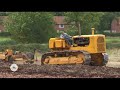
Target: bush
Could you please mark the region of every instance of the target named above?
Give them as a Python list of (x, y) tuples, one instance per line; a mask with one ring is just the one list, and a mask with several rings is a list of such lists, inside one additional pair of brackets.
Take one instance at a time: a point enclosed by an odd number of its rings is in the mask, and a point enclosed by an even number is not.
[(16, 45), (17, 43), (15, 41), (11, 40), (7, 40), (5, 41), (0, 41), (0, 45)]
[(3, 51), (7, 49), (11, 49), (16, 51), (19, 50), (17, 51), (28, 52), (33, 52), (35, 50), (33, 49), (38, 49), (42, 51), (42, 52), (46, 52), (50, 49), (48, 49), (48, 44), (41, 44), (36, 43), (32, 44), (24, 44), (10, 45), (1, 45), (0, 47), (0, 51)]
[(119, 38), (120, 34), (120, 33), (110, 33), (104, 32), (103, 34), (106, 36), (117, 37), (118, 36)]
[(0, 37), (8, 37), (12, 35), (8, 32), (1, 32), (0, 35)]

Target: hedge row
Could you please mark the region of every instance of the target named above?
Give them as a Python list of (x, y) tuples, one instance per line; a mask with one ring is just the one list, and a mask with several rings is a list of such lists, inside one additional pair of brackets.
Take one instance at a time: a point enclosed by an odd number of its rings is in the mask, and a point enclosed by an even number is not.
[(11, 36), (12, 35), (8, 32), (1, 32), (0, 34), (1, 38), (2, 36), (5, 37)]
[(3, 51), (7, 49), (11, 49), (16, 51), (29, 52), (34, 52), (34, 49), (38, 49), (42, 51), (43, 52), (49, 51), (48, 46), (48, 44), (38, 44), (34, 43), (36, 44), (24, 44), (10, 45), (1, 45), (0, 47), (0, 51)]
[(120, 35), (120, 33), (104, 33), (106, 32), (102, 33), (107, 36), (115, 37), (119, 37)]

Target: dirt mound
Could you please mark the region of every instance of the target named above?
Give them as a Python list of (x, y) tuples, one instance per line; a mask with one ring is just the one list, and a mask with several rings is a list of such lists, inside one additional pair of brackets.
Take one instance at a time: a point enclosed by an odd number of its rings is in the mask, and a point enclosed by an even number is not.
[(33, 64), (35, 65), (29, 64), (19, 65), (18, 64), (19, 68), (17, 72), (12, 72), (9, 67), (10, 67), (11, 64), (3, 62), (4, 61), (0, 61), (0, 78), (120, 78), (120, 68), (116, 68), (103, 66), (104, 67), (99, 66), (95, 66), (81, 65), (45, 65), (43, 66), (37, 65)]

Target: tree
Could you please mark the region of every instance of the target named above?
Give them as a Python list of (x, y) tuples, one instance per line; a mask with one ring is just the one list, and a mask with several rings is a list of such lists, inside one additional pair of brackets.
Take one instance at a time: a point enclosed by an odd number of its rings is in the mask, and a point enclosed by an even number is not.
[(77, 31), (77, 33), (78, 35), (80, 31), (79, 30), (79, 26), (80, 24), (80, 29), (82, 32), (82, 34), (90, 34), (91, 32), (91, 28), (93, 27), (97, 29), (100, 21), (100, 17), (103, 17), (101, 16), (105, 14), (101, 12), (67, 12), (65, 13), (66, 17), (66, 21), (69, 23), (73, 22), (72, 26), (69, 28), (73, 27), (71, 28)]
[(53, 15), (49, 12), (15, 12), (8, 15), (10, 16), (6, 19), (4, 25), (5, 23), (5, 29), (8, 30), (11, 34), (13, 39), (19, 42), (26, 43), (41, 43), (48, 42), (48, 39), (56, 34), (56, 31), (54, 30), (53, 23)]
[(120, 12), (105, 12), (103, 16), (101, 18), (99, 28), (100, 32), (104, 32), (104, 30), (111, 30), (111, 25), (112, 21), (115, 17), (116, 20), (118, 16), (119, 17), (120, 16)]

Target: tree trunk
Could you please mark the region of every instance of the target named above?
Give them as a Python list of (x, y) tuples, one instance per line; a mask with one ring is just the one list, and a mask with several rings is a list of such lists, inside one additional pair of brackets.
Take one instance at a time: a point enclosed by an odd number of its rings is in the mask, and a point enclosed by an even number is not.
[(81, 37), (81, 31), (80, 24), (79, 22), (78, 27), (79, 34)]
[(80, 22), (76, 22), (75, 24), (78, 30), (78, 34), (81, 35), (81, 29)]

